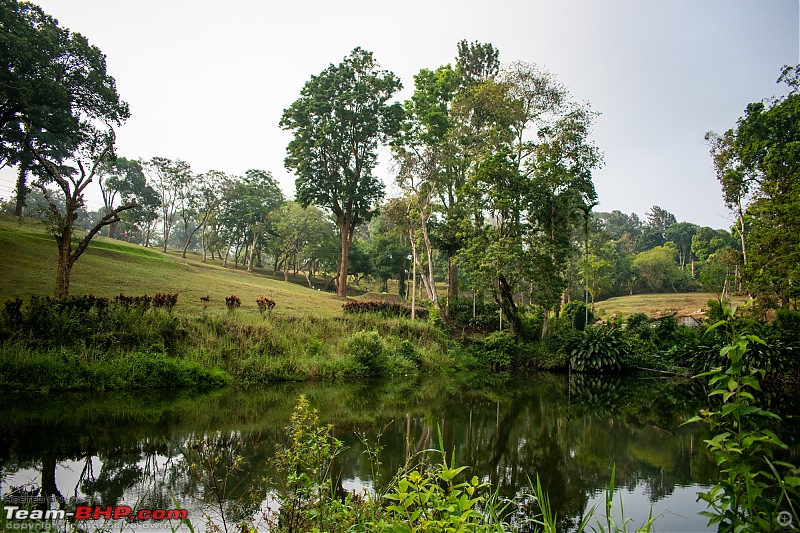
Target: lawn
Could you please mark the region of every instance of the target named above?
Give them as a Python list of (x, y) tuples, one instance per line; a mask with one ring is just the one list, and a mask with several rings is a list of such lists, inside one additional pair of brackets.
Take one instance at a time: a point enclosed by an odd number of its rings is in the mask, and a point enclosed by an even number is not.
[(650, 316), (668, 314), (676, 312), (678, 316), (684, 316), (708, 309), (707, 300), (716, 300), (720, 295), (713, 293), (696, 292), (692, 293), (677, 293), (643, 294), (617, 297), (594, 303), (595, 313), (604, 317), (615, 315), (622, 317), (638, 312), (644, 312)]
[[(97, 236), (88, 249), (74, 265), (71, 278), (70, 293), (112, 297), (119, 294), (134, 295), (174, 292), (179, 294), (177, 310), (200, 310), (203, 306), (200, 297), (210, 296), (209, 307), (225, 309), (225, 296), (236, 295), (242, 300), (242, 310), (257, 310), (256, 297), (266, 296), (278, 302), (274, 313), (295, 316), (313, 315), (320, 317), (341, 316), (342, 299), (330, 293), (309, 289), (303, 276), (293, 277), (292, 282), (273, 279), (269, 270), (257, 268), (252, 274), (241, 266), (235, 269), (230, 261), (227, 268), (223, 268), (220, 260), (203, 262), (200, 255), (190, 252), (184, 260), (176, 250), (165, 254), (160, 251)], [(31, 295), (53, 295), (55, 288), (56, 262), (56, 245), (53, 237), (46, 233), (44, 226), (28, 220), (21, 224), (12, 217), (0, 217), (0, 273), (0, 302), (18, 296), (25, 298)], [(315, 284), (319, 286), (325, 284), (318, 278)]]

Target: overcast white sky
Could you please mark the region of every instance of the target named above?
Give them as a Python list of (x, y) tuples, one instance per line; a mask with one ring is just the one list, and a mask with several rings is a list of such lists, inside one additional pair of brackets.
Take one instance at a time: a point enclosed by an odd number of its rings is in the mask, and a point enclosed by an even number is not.
[[(657, 0), (413, 1), (396, 2), (342, 1), (64, 0), (36, 0), (61, 25), (84, 34), (107, 55), (108, 71), (116, 78), (119, 94), (131, 105), (132, 117), (118, 132), (117, 154), (130, 158), (161, 156), (188, 161), (197, 173), (214, 169), (237, 175), (252, 167), (270, 170), (288, 195), (294, 194), (294, 178), (282, 165), (291, 135), (277, 127), (282, 113), (298, 96), (305, 81), (359, 46), (373, 52), (382, 67), (394, 71), (406, 85), (398, 100), (410, 97), (415, 72), (454, 61), (458, 40), (490, 42), (499, 49), (501, 62), (520, 60), (541, 65), (555, 75), (579, 101), (588, 101), (600, 115), (592, 135), (605, 156), (605, 166), (593, 175), (602, 210), (645, 213), (654, 203), (676, 214), (677, 219), (720, 228), (731, 225), (703, 138), (707, 130), (721, 132), (733, 126), (747, 104), (784, 91), (775, 83), (782, 65), (800, 63), (799, 0)], [(12, 195), (14, 172), (0, 170), (0, 198)], [(381, 177), (393, 180), (384, 164)], [(97, 207), (100, 199), (91, 199), (89, 207)]]

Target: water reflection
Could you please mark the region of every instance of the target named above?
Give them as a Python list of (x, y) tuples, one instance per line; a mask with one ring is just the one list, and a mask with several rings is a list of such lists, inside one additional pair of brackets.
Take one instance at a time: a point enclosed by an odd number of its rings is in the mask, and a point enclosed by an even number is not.
[[(705, 449), (706, 429), (699, 425), (678, 427), (703, 405), (705, 392), (691, 384), (662, 379), (607, 379), (546, 374), (530, 380), (505, 381), (496, 377), (451, 377), (412, 382), (353, 385), (286, 384), (259, 391), (220, 391), (210, 394), (62, 395), (3, 398), (4, 416), (0, 423), (0, 462), (3, 468), (2, 493), (24, 484), (30, 491), (111, 505), (119, 503), (141, 507), (174, 507), (173, 497), (182, 507), (198, 510), (215, 501), (217, 496), (200, 469), (190, 467), (199, 461), (191, 445), (208, 434), (224, 450), (223, 467), (240, 454), (246, 467), (231, 474), (223, 511), (236, 520), (254, 515), (262, 503), (249, 497), (269, 491), (274, 475), (267, 466), (277, 444), (285, 442), (283, 433), (298, 395), (304, 393), (320, 411), (320, 419), (334, 423), (337, 436), (348, 448), (338, 461), (345, 487), (361, 486), (372, 478), (372, 469), (359, 434), (374, 442), (379, 436), (383, 450), (377, 485), (385, 484), (411, 454), (439, 446), (439, 430), (446, 450), (455, 454), (456, 462), (471, 466), (471, 472), (490, 480), (505, 497), (520, 497), (530, 493), (530, 483), (538, 474), (565, 531), (571, 528), (602, 494), (615, 464), (617, 485), (638, 503), (678, 502), (682, 509), (666, 509), (692, 516), (703, 507), (682, 508), (700, 486), (712, 484), (717, 472)], [(533, 512), (533, 500), (521, 498), (520, 517)], [(678, 530), (667, 514), (658, 522), (660, 530)]]

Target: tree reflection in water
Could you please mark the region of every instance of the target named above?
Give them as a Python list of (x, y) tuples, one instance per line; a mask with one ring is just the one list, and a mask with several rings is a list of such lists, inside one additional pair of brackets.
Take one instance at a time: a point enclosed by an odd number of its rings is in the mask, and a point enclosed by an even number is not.
[[(441, 428), (446, 451), (454, 453), (456, 463), (471, 466), (470, 472), (491, 481), (505, 498), (519, 498), (518, 519), (535, 512), (530, 485), (539, 476), (565, 531), (586, 512), (588, 502), (603, 492), (615, 464), (617, 485), (655, 502), (670, 496), (677, 488), (712, 484), (717, 472), (705, 449), (706, 429), (698, 425), (678, 427), (705, 403), (705, 391), (692, 383), (663, 379), (603, 378), (544, 374), (528, 380), (468, 376), (399, 383), (348, 385), (291, 384), (250, 392), (226, 390), (204, 395), (185, 394), (32, 396), (24, 401), (4, 402), (6, 412), (0, 424), (0, 456), (4, 477), (1, 489), (5, 494), (35, 473), (41, 492), (100, 503), (172, 508), (174, 498), (183, 508), (196, 509), (215, 503), (206, 476), (190, 466), (199, 460), (191, 447), (200, 439), (217, 434), (213, 443), (222, 451), (220, 469), (242, 456), (243, 467), (231, 473), (229, 489), (223, 496), (229, 516), (237, 520), (258, 514), (259, 503), (249, 499), (253, 494), (267, 494), (272, 487), (268, 460), (285, 437), (284, 432), (297, 397), (303, 392), (318, 409), (323, 422), (332, 422), (348, 449), (337, 459), (345, 486), (368, 485), (372, 469), (358, 433), (374, 440), (381, 431), (380, 483), (387, 483), (410, 455), (438, 447), (437, 428)], [(62, 464), (83, 465), (75, 486), (57, 487)]]

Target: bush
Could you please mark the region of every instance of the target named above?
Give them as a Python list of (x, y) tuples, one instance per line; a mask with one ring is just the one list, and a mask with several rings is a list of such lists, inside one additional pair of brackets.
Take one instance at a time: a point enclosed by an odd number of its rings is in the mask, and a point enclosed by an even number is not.
[(476, 353), (476, 357), (481, 364), (492, 369), (494, 371), (507, 371), (511, 368), (517, 357), (519, 350), (514, 338), (511, 334), (505, 331), (497, 331), (486, 336), (483, 341), (474, 345), (473, 349)]
[(566, 318), (576, 330), (583, 331), (585, 327), (594, 323), (595, 319), (594, 315), (591, 310), (587, 310), (586, 305), (582, 301), (572, 300), (564, 306), (561, 312), (561, 317)]
[(630, 314), (625, 321), (626, 334), (636, 335), (641, 339), (648, 341), (652, 340), (653, 334), (653, 329), (648, 315), (642, 312)]
[[(473, 302), (473, 298), (455, 297), (450, 297), (448, 304), (448, 319), (456, 326), (464, 328), (468, 327), (480, 331), (488, 332), (499, 329), (499, 308), (495, 302), (486, 302), (479, 300)], [(475, 317), (473, 315), (473, 304), (474, 308)]]
[(355, 333), (348, 339), (346, 349), (346, 354), (354, 359), (366, 375), (375, 376), (385, 372), (387, 361), (386, 346), (383, 340), (378, 333), (374, 331), (366, 332), (361, 331)]
[(263, 316), (266, 311), (269, 316), (276, 305), (275, 301), (269, 298), (263, 296), (256, 299), (256, 303), (257, 302), (259, 313)]
[[(342, 305), (345, 314), (376, 313), (388, 317), (392, 317), (411, 318), (411, 308), (397, 303), (380, 301), (372, 301), (364, 302), (350, 301)], [(416, 318), (424, 319), (428, 318), (428, 309), (417, 307), (415, 311)]]
[(609, 326), (602, 325), (600, 326), (587, 328), (572, 338), (568, 345), (568, 352), (571, 358), (570, 363), (573, 370), (580, 372), (603, 372), (620, 371), (623, 367), (623, 352), (624, 346), (620, 330)]

